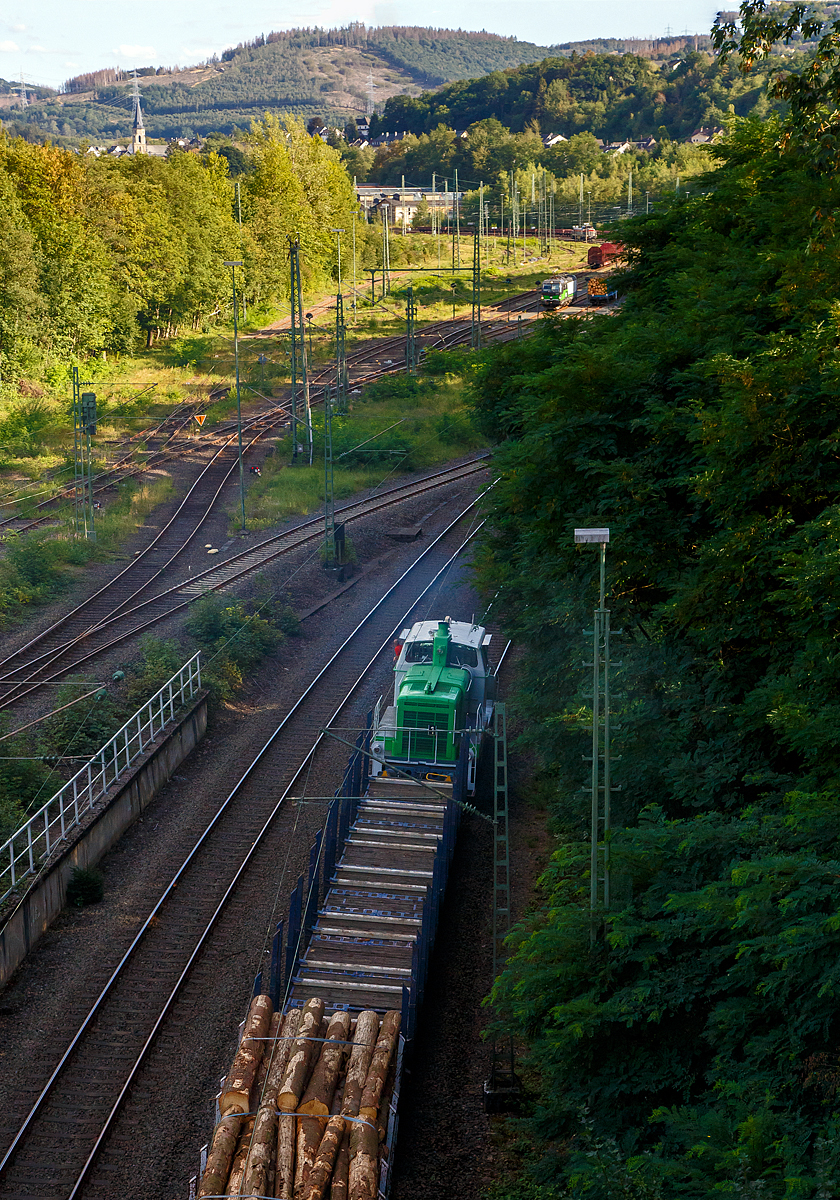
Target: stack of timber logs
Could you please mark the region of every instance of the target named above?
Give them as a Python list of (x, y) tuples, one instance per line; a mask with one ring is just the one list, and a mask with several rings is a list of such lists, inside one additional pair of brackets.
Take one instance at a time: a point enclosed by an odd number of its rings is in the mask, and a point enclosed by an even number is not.
[(219, 1098), (220, 1120), (215, 1130), (197, 1196), (275, 1197), (279, 1200), (376, 1200), (381, 1156), (386, 1151), (387, 1112), (394, 1083), (400, 1013), (364, 1011), (353, 1021), (347, 1011), (336, 1011), (327, 1021), (323, 1001), (315, 997), (284, 1015), (273, 1012), (270, 997), (261, 994), (252, 1000), (239, 1046)]

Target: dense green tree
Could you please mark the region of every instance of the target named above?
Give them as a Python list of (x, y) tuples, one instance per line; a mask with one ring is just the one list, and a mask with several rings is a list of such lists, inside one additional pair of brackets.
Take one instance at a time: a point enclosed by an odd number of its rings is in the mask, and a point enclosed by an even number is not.
[[(534, 1127), (545, 1140), (546, 1157), (536, 1171), (550, 1195), (684, 1197), (764, 1195), (785, 1198), (835, 1195), (840, 1184), (836, 1134), (840, 1113), (840, 1024), (837, 1017), (838, 754), (836, 744), (838, 663), (836, 590), (840, 547), (840, 482), (836, 421), (840, 364), (834, 278), (840, 264), (840, 244), (818, 215), (835, 211), (839, 186), (784, 124), (772, 120), (737, 124), (705, 196), (676, 201), (624, 227), (628, 251), (623, 309), (607, 319), (541, 321), (534, 338), (488, 353), (477, 383), (477, 415), (499, 443), (479, 571), (511, 630), (528, 649), (521, 704), (530, 743), (540, 748), (558, 843), (536, 907), (514, 934), (511, 959), (494, 992), (505, 1028), (526, 1040), (539, 1084)], [(610, 526), (609, 602), (623, 635), (615, 691), (617, 793), (612, 841), (613, 903), (593, 952), (589, 948), (587, 819), (580, 799), (589, 707), (580, 670), (581, 636), (593, 598), (595, 559), (572, 546), (574, 525)]]

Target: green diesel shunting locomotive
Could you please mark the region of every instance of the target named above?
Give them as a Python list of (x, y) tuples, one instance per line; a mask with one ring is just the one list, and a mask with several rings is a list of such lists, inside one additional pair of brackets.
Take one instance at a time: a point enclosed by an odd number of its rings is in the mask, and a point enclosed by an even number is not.
[(486, 655), (491, 638), (481, 626), (447, 619), (443, 621), (423, 621), (403, 630), (396, 647), (394, 702), (382, 711), (382, 700), (376, 705), (371, 752), (381, 761), (372, 763), (372, 775), (389, 774), (390, 764), (411, 777), (450, 782), (459, 758), (462, 736), (469, 739), (466, 790), (472, 794), (475, 789), (475, 775), (483, 735), (492, 720), (495, 683)]

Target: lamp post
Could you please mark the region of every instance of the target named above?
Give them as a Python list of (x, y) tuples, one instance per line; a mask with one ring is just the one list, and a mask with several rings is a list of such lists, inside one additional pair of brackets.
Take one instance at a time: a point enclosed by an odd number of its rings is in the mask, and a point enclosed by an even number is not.
[(646, 214), (649, 214), (650, 210), (649, 191), (645, 191), (646, 201)]
[(455, 297), (456, 289), (457, 285), (455, 280), (453, 280), (450, 285), (452, 293), (452, 319), (454, 323), (455, 317), (455, 306), (456, 308)]
[(312, 349), (311, 326), (313, 318), (313, 314), (310, 312), (306, 312), (305, 317), (307, 323), (309, 335), (309, 355), (310, 363), (313, 361), (312, 356)]
[(240, 485), (241, 519), (243, 533), (246, 529), (244, 495), (244, 483), (241, 408), (238, 348), (237, 298), (236, 292), (235, 275), (235, 267), (244, 265), (242, 260), (225, 260), (223, 265), (231, 267), (232, 278), (234, 329), (235, 369), (236, 394), (237, 400), (238, 446), (238, 460)]
[(588, 203), (588, 212), (587, 221), (588, 225), (591, 225), (591, 191), (589, 190), (587, 191)]
[[(575, 528), (574, 539), (577, 544), (597, 544), (600, 550), (599, 603), (593, 614), (593, 663), (592, 728), (590, 888), (591, 944), (596, 940), (596, 915), (600, 897), (604, 910), (608, 910), (610, 903), (610, 856), (609, 835), (611, 826), (610, 721), (609, 669), (610, 665), (610, 610), (605, 607), (605, 567), (606, 547), (610, 539), (609, 528)], [(603, 873), (599, 879), (599, 843), (603, 839)], [(600, 798), (603, 791), (603, 806)]]

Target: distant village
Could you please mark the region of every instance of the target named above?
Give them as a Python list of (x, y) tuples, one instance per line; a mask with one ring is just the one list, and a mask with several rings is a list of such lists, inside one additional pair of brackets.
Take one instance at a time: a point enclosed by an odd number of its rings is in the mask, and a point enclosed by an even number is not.
[[(391, 221), (404, 227), (412, 225), (421, 202), (444, 215), (452, 213), (456, 204), (463, 200), (463, 193), (448, 190), (447, 186), (440, 192), (414, 186), (404, 186), (391, 194), (381, 185), (357, 184), (354, 178), (354, 187), (359, 204), (368, 217), (376, 216), (388, 209)], [(147, 142), (139, 90), (135, 86), (133, 101), (132, 134), (130, 143), (109, 146), (90, 146), (85, 152), (97, 157), (104, 156), (118, 157), (136, 154), (164, 157), (174, 152), (199, 152), (203, 144), (200, 138), (177, 138), (161, 145)], [(358, 136), (348, 144), (353, 147), (374, 149), (400, 141), (409, 135), (407, 131), (386, 132), (370, 138), (368, 119), (359, 117), (354, 122)], [(627, 140), (608, 142), (595, 138), (603, 153), (622, 154), (634, 150), (650, 153), (658, 143), (652, 136), (640, 141)], [(307, 128), (309, 135), (326, 141), (345, 140), (344, 130), (323, 125), (312, 119)], [(710, 143), (724, 132), (721, 127), (704, 127), (696, 130), (687, 140), (691, 144)], [(544, 136), (542, 140), (546, 147), (553, 147), (568, 140), (564, 135), (557, 133)], [(468, 139), (469, 130), (454, 130), (457, 138)]]

